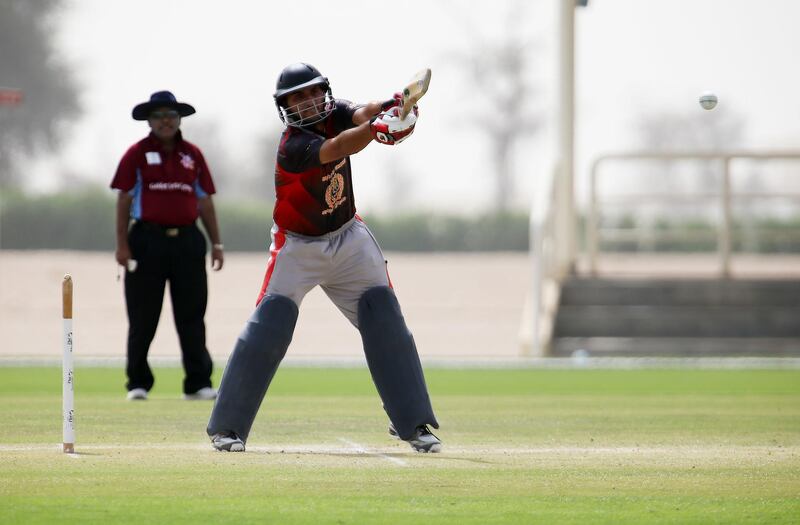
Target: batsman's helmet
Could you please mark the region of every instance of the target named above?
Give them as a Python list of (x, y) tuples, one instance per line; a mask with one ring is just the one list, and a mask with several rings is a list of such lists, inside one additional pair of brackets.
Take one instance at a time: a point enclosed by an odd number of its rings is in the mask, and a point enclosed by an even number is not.
[[(279, 116), (286, 125), (299, 127), (316, 123), (325, 119), (334, 110), (335, 102), (328, 79), (322, 75), (318, 69), (311, 65), (304, 63), (296, 63), (285, 67), (280, 74), (277, 81), (274, 97)], [(317, 111), (316, 116), (305, 118), (301, 118), (299, 104), (290, 107), (286, 105), (286, 98), (288, 94), (316, 85), (321, 86), (326, 94), (310, 101)]]

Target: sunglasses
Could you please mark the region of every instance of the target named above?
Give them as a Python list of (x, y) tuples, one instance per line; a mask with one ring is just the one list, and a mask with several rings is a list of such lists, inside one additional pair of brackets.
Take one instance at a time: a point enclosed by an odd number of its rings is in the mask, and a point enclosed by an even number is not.
[(150, 113), (149, 118), (152, 120), (159, 120), (167, 118), (171, 120), (176, 119), (180, 116), (179, 112), (175, 110), (169, 110), (165, 111), (155, 111)]

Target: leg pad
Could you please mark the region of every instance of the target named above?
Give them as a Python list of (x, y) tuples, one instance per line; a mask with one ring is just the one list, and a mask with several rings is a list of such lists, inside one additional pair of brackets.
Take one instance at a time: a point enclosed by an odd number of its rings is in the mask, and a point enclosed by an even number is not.
[(298, 307), (290, 298), (278, 295), (268, 295), (261, 301), (239, 337), (224, 372), (219, 391), (210, 419), (207, 430), (209, 436), (224, 431), (233, 431), (245, 442), (270, 383), (291, 341), (298, 314)]
[(359, 300), (358, 309), (359, 330), (361, 334), (366, 358), (372, 377), (383, 403), (384, 408), (402, 440), (412, 437), (417, 426), (429, 424), (438, 429), (438, 424), (433, 412), (419, 358), (413, 337), (407, 327), (394, 292), (388, 287), (379, 286), (367, 290)]

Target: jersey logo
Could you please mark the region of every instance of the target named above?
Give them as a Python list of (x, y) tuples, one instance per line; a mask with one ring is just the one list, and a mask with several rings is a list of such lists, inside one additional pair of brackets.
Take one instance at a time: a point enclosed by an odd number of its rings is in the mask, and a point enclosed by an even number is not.
[(337, 171), (346, 164), (346, 159), (344, 159), (336, 165), (330, 174), (323, 177), (322, 180), (324, 182), (331, 181), (325, 191), (325, 200), (329, 208), (322, 211), (322, 215), (327, 215), (333, 213), (341, 204), (345, 202), (347, 197), (343, 195), (345, 191), (344, 177)]
[(147, 187), (151, 191), (167, 191), (165, 192), (178, 191), (190, 194), (194, 192), (194, 190), (192, 186), (188, 184), (179, 182), (150, 182)]
[(189, 154), (185, 154), (181, 152), (178, 153), (181, 157), (181, 165), (185, 168), (192, 171), (195, 167), (195, 163), (193, 158)]
[(147, 152), (145, 153), (147, 165), (159, 165), (161, 164), (161, 160), (160, 153), (158, 152), (154, 152), (150, 151), (152, 152)]

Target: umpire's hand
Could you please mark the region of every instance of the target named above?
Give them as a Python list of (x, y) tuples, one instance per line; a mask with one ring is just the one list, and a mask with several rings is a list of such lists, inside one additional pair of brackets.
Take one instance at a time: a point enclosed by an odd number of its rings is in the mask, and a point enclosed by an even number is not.
[(223, 245), (219, 244), (212, 245), (211, 259), (211, 263), (213, 271), (217, 271), (221, 270), (224, 264), (224, 260)]

